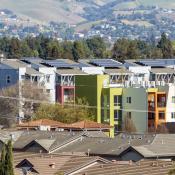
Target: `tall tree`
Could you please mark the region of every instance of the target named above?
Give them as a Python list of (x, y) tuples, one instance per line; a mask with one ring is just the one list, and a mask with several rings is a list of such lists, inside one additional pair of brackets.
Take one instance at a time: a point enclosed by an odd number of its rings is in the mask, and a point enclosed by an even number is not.
[(77, 60), (81, 59), (85, 58), (85, 54), (82, 42), (80, 41), (75, 41), (73, 47), (72, 51), (73, 55), (75, 61), (79, 61)]
[(167, 37), (165, 33), (162, 33), (160, 41), (158, 43), (157, 47), (161, 49), (163, 56), (163, 58), (172, 58), (173, 56), (173, 47), (171, 42)]
[(7, 148), (6, 152), (5, 161), (6, 173), (4, 174), (9, 175), (14, 175), (13, 162), (13, 155), (12, 146), (12, 142), (10, 139), (7, 144)]
[(6, 162), (5, 163), (6, 153), (6, 145), (4, 144), (2, 148), (1, 156), (0, 165), (0, 175), (5, 175), (6, 171), (5, 167), (6, 168), (5, 166), (7, 165), (5, 164)]
[(87, 39), (86, 41), (89, 48), (92, 52), (94, 57), (99, 58), (104, 58), (106, 55), (106, 44), (102, 38), (97, 36), (98, 37), (90, 38), (92, 39)]

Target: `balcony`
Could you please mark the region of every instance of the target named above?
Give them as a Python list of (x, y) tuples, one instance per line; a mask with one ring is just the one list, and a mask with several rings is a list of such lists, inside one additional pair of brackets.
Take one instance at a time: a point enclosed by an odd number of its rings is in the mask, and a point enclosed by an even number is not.
[(166, 102), (158, 102), (157, 105), (159, 108), (163, 108), (166, 107)]

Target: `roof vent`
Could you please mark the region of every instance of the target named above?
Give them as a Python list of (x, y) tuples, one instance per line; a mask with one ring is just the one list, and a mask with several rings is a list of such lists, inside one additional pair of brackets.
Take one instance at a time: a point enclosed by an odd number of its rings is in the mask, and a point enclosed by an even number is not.
[(54, 169), (55, 167), (55, 163), (51, 163), (49, 166)]

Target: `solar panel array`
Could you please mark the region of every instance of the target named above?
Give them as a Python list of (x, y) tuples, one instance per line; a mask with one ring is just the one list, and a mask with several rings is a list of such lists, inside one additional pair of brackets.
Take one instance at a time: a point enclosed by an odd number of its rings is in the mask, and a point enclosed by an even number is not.
[(41, 63), (43, 63), (53, 67), (60, 68), (72, 68), (71, 64), (69, 64), (65, 62), (62, 60), (46, 60)]
[(145, 59), (147, 60), (143, 60), (137, 61), (140, 63), (146, 66), (156, 67), (160, 66), (164, 67), (162, 66), (166, 66), (175, 65), (175, 59), (155, 59), (157, 60), (149, 59)]
[(102, 67), (111, 67), (109, 68), (117, 67), (121, 67), (122, 65), (122, 63), (116, 61), (111, 59), (94, 59), (90, 61), (91, 64)]
[(53, 67), (60, 68), (77, 68), (88, 67), (90, 66), (83, 63), (72, 64), (68, 63), (67, 63), (63, 60), (47, 60), (42, 62), (43, 63)]

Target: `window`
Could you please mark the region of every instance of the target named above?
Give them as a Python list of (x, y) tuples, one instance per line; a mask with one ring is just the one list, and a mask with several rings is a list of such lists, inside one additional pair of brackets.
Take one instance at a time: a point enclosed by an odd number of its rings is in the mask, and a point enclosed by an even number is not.
[(127, 97), (127, 103), (131, 103), (131, 97)]
[(122, 111), (120, 110), (114, 110), (114, 120), (117, 121), (120, 119), (121, 119), (122, 115)]
[(7, 84), (11, 83), (11, 77), (8, 75), (6, 78), (6, 82)]
[(50, 75), (47, 75), (46, 78), (47, 83), (51, 82), (50, 81)]
[(172, 103), (175, 103), (175, 96), (172, 96)]
[(114, 95), (114, 106), (118, 106), (121, 105), (122, 101), (122, 96), (120, 95)]
[(175, 119), (175, 112), (172, 112), (171, 114), (171, 118), (174, 119)]
[(49, 93), (50, 93), (50, 89), (46, 89), (46, 92)]
[(128, 116), (126, 117), (131, 119), (131, 112), (127, 112), (126, 116)]
[(164, 111), (160, 111), (159, 114), (159, 120), (164, 120), (165, 118), (165, 112)]
[(119, 114), (118, 110), (114, 110), (114, 120), (118, 120), (119, 118)]

